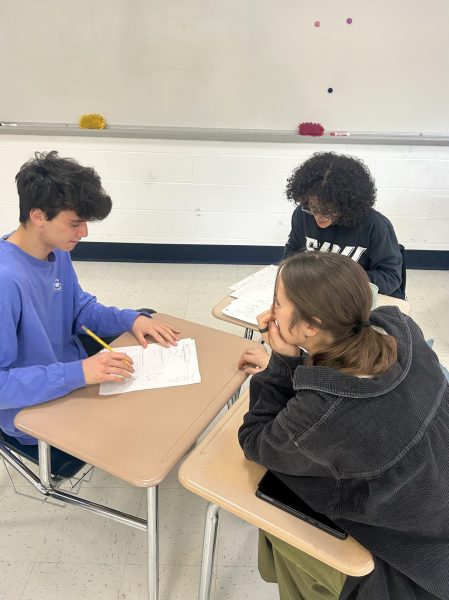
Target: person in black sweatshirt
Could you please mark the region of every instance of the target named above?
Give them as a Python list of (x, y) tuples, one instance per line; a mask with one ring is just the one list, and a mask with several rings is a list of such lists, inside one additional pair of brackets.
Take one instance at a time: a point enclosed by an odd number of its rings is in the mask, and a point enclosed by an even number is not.
[(265, 340), (273, 349), (268, 368), (251, 379), (249, 409), (239, 430), (239, 441), (246, 457), (268, 469), (317, 512), (325, 514), (373, 554), (375, 569), (365, 577), (347, 577), (268, 533), (260, 532), (259, 569), (264, 580), (278, 583), (282, 600), (449, 600), (449, 385), (440, 367), (437, 355), (428, 346), (418, 325), (395, 306), (384, 306), (371, 311), (372, 298), (366, 272), (350, 258), (333, 253), (303, 252), (289, 258), (280, 265), (276, 283), (273, 308), (257, 318)]
[(284, 258), (304, 249), (338, 253), (348, 256), (361, 265), (367, 273), (371, 282), (378, 286), (379, 293), (404, 299), (404, 294), (401, 290), (402, 276), (402, 258), (398, 242), (392, 224), (385, 216), (373, 209), (376, 198), (376, 190), (375, 183), (367, 167), (358, 158), (327, 152), (315, 154), (296, 169), (288, 180), (286, 191), (287, 197), (298, 205), (292, 216), (292, 228), (284, 250)]

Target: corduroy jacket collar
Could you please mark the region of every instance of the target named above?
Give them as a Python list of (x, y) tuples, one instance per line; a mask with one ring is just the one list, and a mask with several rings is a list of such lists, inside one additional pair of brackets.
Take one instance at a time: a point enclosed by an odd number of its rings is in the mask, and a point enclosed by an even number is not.
[(392, 335), (397, 341), (398, 354), (397, 361), (388, 371), (381, 375), (373, 378), (362, 378), (340, 372), (333, 368), (316, 366), (308, 367), (302, 365), (296, 369), (293, 379), (293, 386), (295, 390), (312, 390), (325, 393), (352, 398), (363, 398), (380, 396), (390, 392), (404, 380), (410, 368), (412, 357), (412, 338), (406, 316), (396, 306), (388, 306), (376, 309), (371, 312), (370, 319), (374, 325), (384, 329), (387, 333)]

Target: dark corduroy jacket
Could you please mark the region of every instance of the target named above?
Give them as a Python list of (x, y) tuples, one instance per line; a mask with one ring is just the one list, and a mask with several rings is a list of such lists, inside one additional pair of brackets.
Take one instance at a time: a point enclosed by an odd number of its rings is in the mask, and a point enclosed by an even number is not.
[(375, 571), (363, 578), (348, 577), (341, 595), (341, 600), (414, 600), (449, 599), (449, 388), (435, 353), (428, 347), (418, 326), (395, 307), (381, 307), (371, 313), (371, 321), (394, 336), (398, 344), (398, 362), (384, 374), (371, 379), (352, 376), (327, 367), (306, 367), (302, 358), (290, 358), (272, 355), (267, 371), (253, 377), (250, 392), (250, 408), (239, 431), (239, 439), (246, 456), (273, 471), (293, 490), (317, 511), (326, 514), (373, 553), (375, 560)]

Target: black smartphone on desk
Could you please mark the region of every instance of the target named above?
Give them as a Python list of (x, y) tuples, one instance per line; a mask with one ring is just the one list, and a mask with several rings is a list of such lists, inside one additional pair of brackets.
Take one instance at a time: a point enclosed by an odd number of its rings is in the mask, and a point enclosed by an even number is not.
[(348, 534), (337, 525), (330, 519), (324, 515), (316, 512), (298, 496), (285, 484), (271, 472), (267, 471), (260, 481), (256, 492), (256, 496), (287, 512), (342, 540), (346, 539)]

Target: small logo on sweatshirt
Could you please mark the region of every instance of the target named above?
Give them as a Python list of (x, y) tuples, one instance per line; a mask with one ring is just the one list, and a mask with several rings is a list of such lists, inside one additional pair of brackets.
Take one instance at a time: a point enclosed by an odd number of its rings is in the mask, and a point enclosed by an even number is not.
[(62, 291), (62, 284), (60, 280), (59, 279), (55, 279), (53, 285), (55, 293), (56, 292), (58, 292)]

